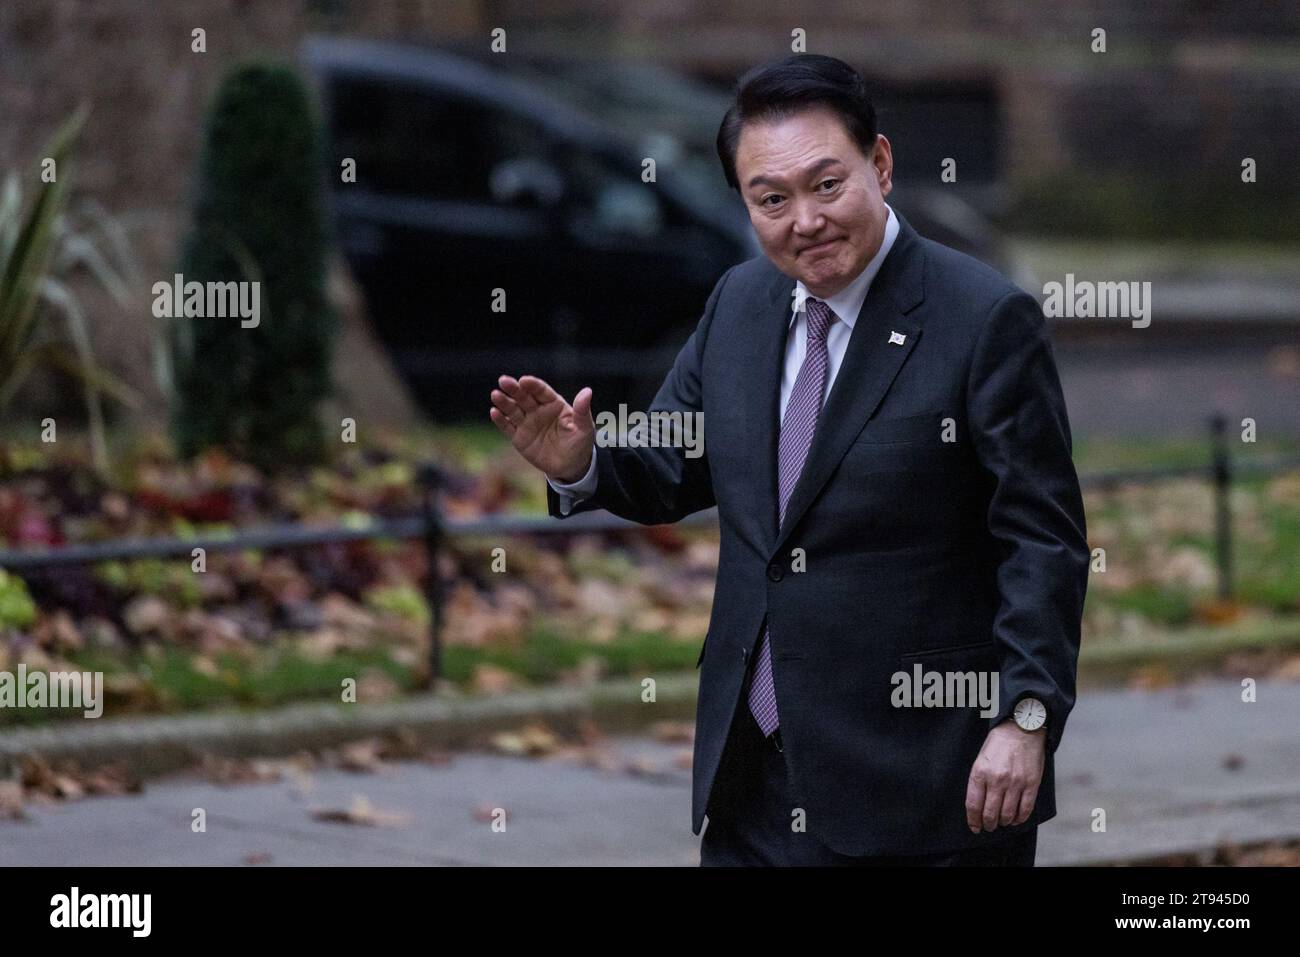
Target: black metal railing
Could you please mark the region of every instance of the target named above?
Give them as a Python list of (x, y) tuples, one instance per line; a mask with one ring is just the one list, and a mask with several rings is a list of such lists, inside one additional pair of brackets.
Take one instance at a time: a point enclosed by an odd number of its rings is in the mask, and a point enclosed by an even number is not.
[[(417, 470), (417, 477), (422, 489), (422, 503), (419, 515), (394, 519), (377, 519), (360, 525), (315, 527), (289, 523), (267, 525), (226, 534), (122, 540), (71, 545), (45, 550), (0, 550), (0, 568), (16, 574), (111, 561), (150, 558), (189, 558), (196, 547), (212, 552), (275, 548), (294, 548), (362, 540), (424, 540), (430, 570), (423, 587), (430, 614), (430, 685), (442, 676), (443, 583), (438, 572), (438, 556), (448, 538), (560, 535), (644, 529), (640, 524), (603, 512), (584, 512), (561, 521), (545, 516), (490, 515), (472, 519), (447, 519), (438, 503), (443, 474), (436, 464), (424, 464)], [(1300, 468), (1300, 454), (1238, 461), (1231, 456), (1225, 416), (1217, 415), (1211, 419), (1211, 457), (1207, 464), (1106, 471), (1079, 476), (1082, 489), (1105, 489), (1127, 484), (1148, 484), (1180, 478), (1205, 477), (1213, 487), (1215, 503), (1215, 549), (1219, 598), (1232, 599), (1232, 524), (1230, 506), (1230, 487), (1237, 477), (1278, 474)], [(677, 525), (708, 525), (717, 523), (716, 508), (689, 515)]]

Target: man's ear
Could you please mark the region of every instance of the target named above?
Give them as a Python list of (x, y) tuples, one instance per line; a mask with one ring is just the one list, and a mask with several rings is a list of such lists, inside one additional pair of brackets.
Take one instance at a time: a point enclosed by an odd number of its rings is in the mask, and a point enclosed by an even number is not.
[(871, 161), (882, 196), (887, 196), (892, 190), (892, 147), (887, 138), (882, 134), (877, 134), (877, 138), (872, 152)]

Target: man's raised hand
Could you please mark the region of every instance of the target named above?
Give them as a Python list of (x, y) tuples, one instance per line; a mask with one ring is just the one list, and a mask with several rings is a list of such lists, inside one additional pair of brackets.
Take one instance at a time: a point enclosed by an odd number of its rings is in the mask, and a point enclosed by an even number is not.
[(492, 391), (491, 419), (527, 461), (557, 482), (570, 483), (582, 478), (589, 467), (594, 450), (594, 422), (591, 412), (592, 389), (584, 387), (577, 395), (572, 406), (542, 379), (526, 375), (517, 379), (503, 375), (497, 380), (500, 388)]

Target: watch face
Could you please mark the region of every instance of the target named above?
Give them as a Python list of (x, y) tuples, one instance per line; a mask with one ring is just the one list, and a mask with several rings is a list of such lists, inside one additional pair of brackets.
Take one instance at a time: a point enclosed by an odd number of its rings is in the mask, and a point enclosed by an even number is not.
[(1042, 702), (1035, 698), (1025, 698), (1018, 702), (1014, 710), (1014, 719), (1021, 728), (1027, 731), (1033, 731), (1043, 726), (1046, 720), (1046, 709)]

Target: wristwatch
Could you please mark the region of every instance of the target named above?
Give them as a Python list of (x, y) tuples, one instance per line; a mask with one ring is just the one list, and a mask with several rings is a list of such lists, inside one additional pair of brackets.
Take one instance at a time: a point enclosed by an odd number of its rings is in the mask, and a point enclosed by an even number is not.
[(1027, 732), (1033, 732), (1043, 727), (1046, 723), (1047, 713), (1045, 706), (1038, 698), (1028, 696), (1019, 700), (1015, 706), (1013, 712), (1014, 720), (1021, 729)]

